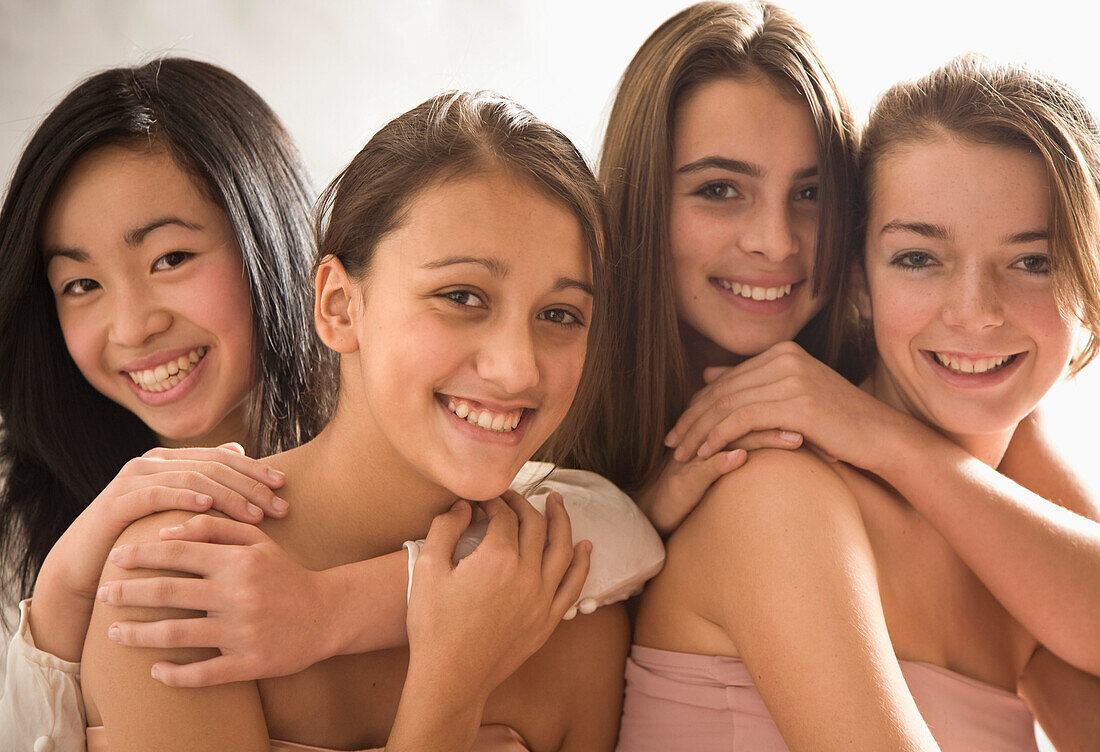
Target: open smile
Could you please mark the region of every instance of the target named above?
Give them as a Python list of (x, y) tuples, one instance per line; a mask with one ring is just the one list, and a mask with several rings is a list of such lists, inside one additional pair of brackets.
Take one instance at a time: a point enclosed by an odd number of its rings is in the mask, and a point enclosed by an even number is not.
[(920, 350), (921, 354), (939, 377), (951, 386), (965, 388), (984, 388), (998, 385), (1008, 380), (1019, 368), (1029, 354), (1025, 351), (1008, 354), (968, 354), (946, 351)]
[(131, 388), (136, 396), (143, 402), (151, 406), (158, 406), (174, 402), (184, 397), (194, 389), (203, 371), (210, 348), (206, 346), (198, 346), (150, 367), (122, 370), (121, 374), (129, 378)]
[(751, 313), (765, 315), (782, 313), (791, 308), (797, 298), (797, 294), (804, 285), (805, 280), (775, 284), (755, 285), (724, 278), (710, 277), (709, 282), (721, 297), (739, 309)]
[(529, 416), (534, 412), (533, 408), (520, 406), (514, 407), (490, 406), (476, 400), (453, 395), (436, 393), (436, 401), (449, 412), (462, 429), (472, 431), (472, 435), (488, 439), (503, 440), (518, 439), (520, 434), (524, 433)]

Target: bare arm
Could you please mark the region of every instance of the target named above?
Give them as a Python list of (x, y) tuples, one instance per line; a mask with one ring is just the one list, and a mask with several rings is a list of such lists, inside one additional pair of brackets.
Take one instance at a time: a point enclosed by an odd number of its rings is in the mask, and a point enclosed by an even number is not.
[(854, 498), (832, 469), (812, 455), (765, 450), (754, 454), (738, 474), (718, 481), (670, 543), (669, 559), (679, 556), (696, 558), (690, 576), (707, 580), (699, 613), (722, 628), (736, 647), (788, 746), (793, 750), (856, 748), (866, 750), (938, 750), (907, 688), (888, 635), (876, 578), (874, 557)]

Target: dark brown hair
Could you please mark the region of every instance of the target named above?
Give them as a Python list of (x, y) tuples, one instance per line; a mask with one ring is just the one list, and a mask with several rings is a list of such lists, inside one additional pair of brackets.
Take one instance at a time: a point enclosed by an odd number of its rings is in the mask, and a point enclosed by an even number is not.
[(509, 98), (489, 92), (449, 91), (436, 96), (389, 122), (377, 133), (323, 193), (317, 219), (317, 234), (320, 239), (318, 261), (328, 256), (336, 256), (355, 279), (368, 275), (374, 250), (382, 238), (400, 226), (412, 201), (429, 183), (501, 167), (529, 180), (533, 187), (569, 208), (580, 224), (590, 255), (595, 297), (584, 370), (570, 414), (540, 454), (548, 459), (559, 459), (569, 451), (603, 384), (607, 381), (607, 276), (605, 270), (605, 212), (601, 190), (587, 163), (569, 139)]

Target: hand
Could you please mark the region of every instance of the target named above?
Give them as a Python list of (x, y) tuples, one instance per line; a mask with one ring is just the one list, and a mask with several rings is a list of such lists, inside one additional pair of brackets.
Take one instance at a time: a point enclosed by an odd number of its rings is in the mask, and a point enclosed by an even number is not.
[(712, 484), (719, 478), (743, 465), (747, 458), (747, 451), (741, 448), (720, 452), (708, 458), (694, 457), (683, 463), (674, 457), (668, 458), (657, 479), (636, 496), (637, 504), (648, 517), (661, 536), (666, 538), (674, 532), (699, 502)]
[(685, 459), (695, 456), (707, 459), (725, 447), (757, 432), (788, 431), (794, 441), (785, 448), (795, 448), (803, 438), (830, 459), (838, 459), (873, 471), (880, 465), (874, 459), (898, 444), (884, 439), (884, 432), (916, 422), (866, 393), (791, 342), (783, 342), (733, 368), (707, 369), (703, 375), (708, 385), (698, 393), (666, 438), (666, 444), (675, 448), (675, 457)]
[(182, 665), (162, 661), (153, 667), (154, 677), (169, 686), (198, 687), (293, 674), (329, 656), (318, 620), (331, 607), (322, 573), (305, 569), (256, 526), (208, 515), (197, 515), (183, 524), (161, 530), (162, 541), (118, 547), (111, 554), (111, 561), (124, 569), (145, 568), (185, 572), (202, 578), (156, 577), (105, 582), (98, 592), (98, 599), (115, 606), (171, 607), (206, 612), (202, 617), (143, 622), (116, 622), (109, 634), (123, 645), (154, 648), (217, 647), (221, 656)]
[(420, 673), (425, 671), (437, 692), (441, 683), (451, 682), (456, 695), (483, 699), (543, 644), (579, 596), (589, 569), (591, 543), (583, 540), (574, 547), (569, 520), (559, 494), (552, 494), (547, 501), (547, 518), (542, 517), (521, 495), (507, 490), (503, 496), (481, 504), (489, 519), (486, 537), (471, 555), (452, 564), (455, 547), (470, 521), (470, 504), (461, 501), (434, 520), (415, 567), (407, 619), (410, 648), (409, 680), (416, 684)]
[(68, 660), (78, 660), (104, 563), (117, 538), (133, 522), (154, 512), (175, 509), (199, 512), (214, 509), (236, 519), (255, 524), (265, 516), (284, 517), (288, 505), (273, 492), (285, 482), (282, 473), (244, 455), (241, 445), (233, 443), (214, 448), (154, 449), (128, 462), (110, 484), (97, 496), (62, 535), (46, 557), (36, 582), (33, 619), (40, 648)]

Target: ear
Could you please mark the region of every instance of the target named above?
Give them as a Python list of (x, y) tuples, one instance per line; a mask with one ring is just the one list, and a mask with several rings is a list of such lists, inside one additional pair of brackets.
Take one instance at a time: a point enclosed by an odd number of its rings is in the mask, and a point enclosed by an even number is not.
[(357, 289), (340, 260), (330, 254), (322, 260), (315, 277), (315, 326), (319, 336), (326, 346), (339, 353), (346, 354), (354, 352), (358, 349), (358, 341), (354, 330), (355, 308), (360, 304)]
[(852, 299), (855, 303), (861, 319), (868, 321), (872, 320), (872, 307), (865, 267), (861, 259), (851, 267), (848, 283)]

